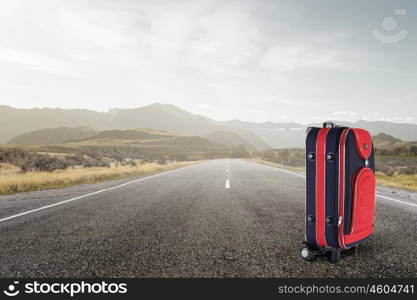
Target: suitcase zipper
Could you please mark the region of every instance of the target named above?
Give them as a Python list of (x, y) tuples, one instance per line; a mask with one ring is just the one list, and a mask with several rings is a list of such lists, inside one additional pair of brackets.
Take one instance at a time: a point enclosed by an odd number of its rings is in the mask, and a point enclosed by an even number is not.
[(344, 129), (340, 138), (339, 145), (339, 187), (338, 192), (339, 208), (338, 231), (338, 236), (339, 246), (344, 249), (346, 248), (344, 241), (344, 235), (342, 223), (343, 223), (344, 208), (345, 188), (345, 176), (344, 178), (345, 170), (345, 147), (347, 135), (351, 129), (347, 128)]

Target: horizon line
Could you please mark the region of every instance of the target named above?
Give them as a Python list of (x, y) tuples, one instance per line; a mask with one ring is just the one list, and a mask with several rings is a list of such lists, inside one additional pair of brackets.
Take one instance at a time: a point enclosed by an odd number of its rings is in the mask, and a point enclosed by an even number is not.
[(305, 126), (313, 124), (319, 124), (325, 122), (333, 122), (337, 124), (340, 124), (344, 122), (354, 123), (363, 122), (383, 122), (396, 124), (411, 125), (417, 125), (417, 123), (396, 121), (380, 119), (375, 120), (359, 119), (355, 120), (339, 119), (326, 119), (322, 121), (314, 121), (307, 123), (303, 123), (299, 121), (272, 121), (268, 120), (264, 121), (249, 121), (241, 119), (236, 119), (236, 118), (224, 120), (218, 120), (198, 113), (194, 113), (184, 109), (174, 104), (158, 102), (155, 102), (150, 104), (142, 106), (130, 107), (117, 107), (109, 108), (106, 110), (102, 110), (90, 108), (80, 108), (82, 107), (73, 108), (53, 107), (49, 106), (27, 107), (19, 107), (13, 106), (6, 104), (0, 104), (0, 107), (5, 107), (18, 110), (57, 110), (80, 111), (88, 111), (105, 114), (117, 110), (130, 110), (139, 109), (155, 105), (168, 106), (172, 106), (178, 109), (191, 114), (198, 116), (205, 117), (217, 122), (231, 122), (236, 121), (248, 123), (259, 124), (268, 123), (279, 124), (296, 123)]

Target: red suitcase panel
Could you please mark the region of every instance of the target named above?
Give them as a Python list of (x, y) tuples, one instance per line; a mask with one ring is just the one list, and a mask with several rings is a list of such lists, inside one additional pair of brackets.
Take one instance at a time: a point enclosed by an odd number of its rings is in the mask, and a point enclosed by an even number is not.
[(360, 157), (363, 159), (368, 159), (370, 156), (372, 152), (372, 140), (371, 136), (367, 130), (356, 128), (355, 129), (351, 129), (355, 137), (355, 142), (356, 148)]
[(365, 167), (365, 168), (360, 169), (355, 177), (353, 185), (354, 192), (353, 193), (353, 207), (351, 225), (350, 231), (348, 235), (345, 235), (345, 244), (351, 244), (359, 241), (367, 237), (372, 234), (373, 229), (375, 205), (375, 176), (373, 172), (370, 168)]

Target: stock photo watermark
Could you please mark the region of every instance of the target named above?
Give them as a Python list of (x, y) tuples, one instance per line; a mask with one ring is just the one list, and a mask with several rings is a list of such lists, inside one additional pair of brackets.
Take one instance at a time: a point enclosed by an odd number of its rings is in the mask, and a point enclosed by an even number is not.
[[(371, 32), (374, 38), (384, 43), (396, 43), (404, 39), (408, 35), (408, 31), (404, 29), (397, 31), (398, 28), (397, 19), (393, 17), (387, 17), (383, 19), (382, 24), (384, 31), (383, 33), (376, 29)], [(397, 16), (403, 16), (407, 15), (407, 9), (395, 9), (394, 13), (396, 17)]]
[(14, 297), (22, 293), (28, 295), (44, 294), (65, 295), (70, 296), (71, 298), (79, 294), (127, 294), (127, 283), (109, 283), (104, 281), (92, 283), (86, 282), (85, 281), (68, 283), (58, 282), (48, 283), (50, 282), (40, 282), (36, 281), (28, 282), (19, 285), (19, 281), (15, 281), (7, 286), (7, 288), (3, 290), (3, 294), (9, 297)]

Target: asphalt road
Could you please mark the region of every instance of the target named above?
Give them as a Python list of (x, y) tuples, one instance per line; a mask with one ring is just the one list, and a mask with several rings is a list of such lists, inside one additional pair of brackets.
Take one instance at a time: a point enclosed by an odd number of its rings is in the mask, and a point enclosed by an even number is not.
[[(376, 228), (374, 236), (361, 246), (358, 256), (347, 252), (343, 254), (344, 259), (337, 264), (329, 264), (325, 258), (310, 262), (303, 261), (299, 255), (299, 248), (304, 235), (304, 178), (279, 169), (264, 166), (241, 160), (214, 160), (133, 182), (129, 179), (41, 192), (35, 192), (0, 197), (0, 277), (391, 277), (415, 277), (417, 273), (417, 206), (379, 198), (377, 202)], [(35, 210), (54, 203), (58, 205)], [(97, 191), (101, 192), (88, 196), (84, 195)], [(70, 199), (67, 203), (58, 203)]]

